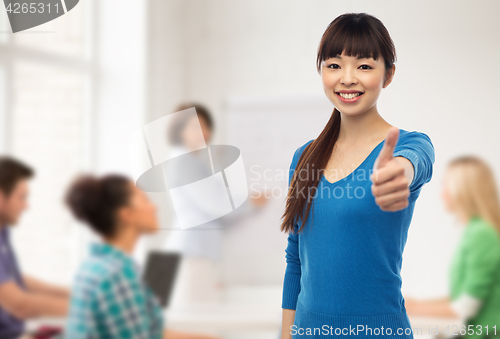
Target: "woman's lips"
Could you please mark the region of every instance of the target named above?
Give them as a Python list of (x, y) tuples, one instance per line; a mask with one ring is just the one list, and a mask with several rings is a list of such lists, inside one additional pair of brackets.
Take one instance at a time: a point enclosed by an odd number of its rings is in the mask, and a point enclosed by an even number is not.
[(362, 97), (363, 93), (351, 99), (348, 99), (344, 98), (337, 93), (334, 94), (343, 102), (346, 103), (352, 103), (356, 102)]

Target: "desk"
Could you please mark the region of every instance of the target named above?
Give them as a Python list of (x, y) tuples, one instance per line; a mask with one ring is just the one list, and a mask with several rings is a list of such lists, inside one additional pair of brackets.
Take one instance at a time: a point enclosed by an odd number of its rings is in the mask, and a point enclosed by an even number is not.
[[(274, 333), (269, 338), (275, 339), (281, 328), (281, 318), (282, 314), (281, 303), (282, 285), (241, 285), (239, 286), (232, 286), (225, 291), (224, 298), (227, 302), (210, 304), (206, 303), (188, 306), (169, 307), (164, 311), (166, 327), (180, 330), (219, 333), (232, 339), (231, 333), (244, 333), (255, 334), (259, 332)], [(422, 339), (433, 337), (429, 335), (429, 328), (438, 327), (438, 333), (441, 334), (449, 324), (449, 331), (455, 330), (451, 327), (455, 325), (457, 330), (462, 324), (455, 319), (419, 317), (411, 316), (410, 321), (415, 335)], [(40, 324), (64, 326), (64, 319), (41, 319), (36, 321), (31, 321), (27, 324), (33, 328)]]
[[(226, 332), (239, 331), (277, 331), (281, 326), (281, 314), (282, 310), (278, 305), (274, 307), (254, 305), (229, 303), (225, 304), (211, 304), (206, 303), (202, 304), (168, 309), (164, 312), (165, 316), (165, 323), (167, 327), (181, 330), (192, 331)], [(26, 326), (27, 330), (32, 330), (42, 325), (64, 326), (65, 318), (41, 318), (28, 321)]]
[[(262, 305), (256, 304), (234, 303), (214, 304), (203, 304), (173, 308), (169, 309), (165, 311), (165, 319), (167, 327), (179, 330), (226, 334), (233, 332), (274, 332), (278, 333), (281, 327), (281, 318), (282, 310), (279, 305), (273, 306), (266, 304)], [(434, 337), (428, 330), (438, 328), (439, 337), (443, 337), (443, 333), (448, 325), (448, 332), (458, 330), (462, 324), (456, 319), (438, 318), (418, 317), (409, 317), (415, 336), (421, 338), (430, 338)], [(37, 327), (42, 324), (60, 326), (64, 326), (64, 319), (60, 318), (41, 318), (43, 319), (34, 320), (27, 322), (27, 328), (32, 329)]]
[(236, 331), (278, 331), (281, 327), (281, 318), (282, 310), (278, 304), (274, 307), (265, 305), (263, 306), (252, 304), (241, 304), (227, 303), (225, 304), (207, 304), (188, 306), (177, 308), (168, 309), (165, 313), (165, 319), (167, 327), (184, 330), (227, 332)]
[[(218, 304), (209, 305), (208, 304), (168, 310), (165, 315), (168, 326), (178, 329), (191, 330), (204, 330), (220, 332), (224, 333), (234, 331), (278, 331), (281, 327), (281, 318), (282, 310), (279, 306), (275, 307), (267, 305), (262, 306), (253, 304)], [(448, 326), (448, 332), (458, 332), (462, 324), (458, 319), (419, 317), (409, 317), (414, 334), (419, 336), (431, 338), (437, 332), (441, 336)]]

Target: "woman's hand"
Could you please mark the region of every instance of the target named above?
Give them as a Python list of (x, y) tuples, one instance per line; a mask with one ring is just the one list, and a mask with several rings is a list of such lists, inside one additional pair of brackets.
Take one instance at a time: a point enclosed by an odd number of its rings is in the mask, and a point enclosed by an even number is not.
[(409, 297), (406, 297), (404, 298), (405, 302), (405, 307), (408, 315), (418, 315), (419, 313), (419, 302), (417, 299)]
[(266, 205), (269, 197), (267, 196), (266, 192), (260, 192), (256, 195), (254, 195), (250, 196), (252, 204), (258, 207), (262, 207)]
[(418, 299), (405, 297), (405, 307), (408, 315), (411, 316), (439, 317), (460, 319), (459, 317), (452, 308), (450, 298), (448, 297), (429, 299), (420, 300)]
[(371, 191), (375, 199), (376, 204), (384, 211), (398, 211), (407, 207), (409, 203), (408, 198), (410, 194), (409, 187), (410, 182), (413, 178), (413, 166), (407, 158), (393, 156), (395, 147), (399, 137), (399, 129), (393, 126), (388, 132), (383, 147), (376, 160), (374, 166), (374, 173), (369, 177), (372, 181)]
[(295, 310), (287, 309), (283, 309), (282, 318), (282, 326), (281, 339), (291, 339), (292, 337), (291, 327), (293, 326), (295, 317)]

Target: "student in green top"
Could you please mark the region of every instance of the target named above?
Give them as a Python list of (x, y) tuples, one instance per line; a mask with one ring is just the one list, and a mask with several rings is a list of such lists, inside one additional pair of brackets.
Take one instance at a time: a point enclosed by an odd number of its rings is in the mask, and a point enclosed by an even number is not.
[[(447, 336), (452, 337), (475, 338), (500, 338), (500, 202), (493, 172), (485, 162), (476, 156), (466, 155), (454, 159), (448, 164), (444, 178), (442, 196), (447, 210), (452, 213), (464, 224), (465, 228), (454, 254), (449, 271), (450, 289), (450, 297), (434, 300), (416, 300), (412, 298), (405, 298), (407, 313), (411, 315), (461, 318), (463, 324), (460, 328), (449, 326)], [(440, 334), (446, 330), (438, 328)]]

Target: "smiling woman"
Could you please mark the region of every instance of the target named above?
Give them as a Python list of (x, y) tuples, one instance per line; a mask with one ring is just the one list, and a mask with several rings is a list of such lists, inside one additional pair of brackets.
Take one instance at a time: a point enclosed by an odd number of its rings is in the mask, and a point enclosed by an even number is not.
[[(412, 339), (413, 335), (401, 292), (401, 279), (402, 255), (415, 204), (423, 186), (431, 180), (434, 160), (434, 149), (430, 138), (423, 133), (396, 128), (382, 118), (377, 109), (377, 101), (381, 91), (391, 83), (395, 73), (395, 48), (387, 30), (377, 18), (364, 13), (347, 13), (336, 18), (328, 26), (320, 42), (317, 59), (317, 66), (326, 96), (335, 107), (330, 119), (319, 136), (299, 147), (294, 154), (290, 168), (289, 189), (281, 230), (289, 233), (286, 254), (287, 265), (284, 279), (282, 305), (283, 310), (282, 339), (297, 338), (322, 338), (340, 334), (366, 338), (391, 336), (400, 339)], [(330, 190), (355, 194), (322, 194)], [(351, 174), (371, 171), (373, 175), (363, 176)], [(338, 179), (330, 173), (348, 173)], [(323, 176), (312, 171), (325, 172)]]

